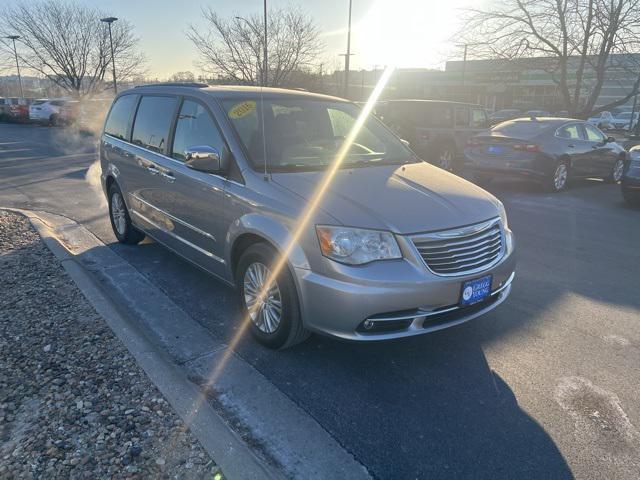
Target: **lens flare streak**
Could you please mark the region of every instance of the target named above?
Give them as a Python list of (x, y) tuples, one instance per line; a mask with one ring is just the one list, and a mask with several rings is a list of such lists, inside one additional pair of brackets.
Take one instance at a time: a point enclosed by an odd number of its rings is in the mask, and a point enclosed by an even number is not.
[[(361, 111), (353, 126), (338, 151), (335, 159), (330, 166), (301, 215), (292, 234), (286, 246), (279, 254), (271, 269), (271, 274), (267, 279), (259, 295), (261, 299), (269, 292), (274, 282), (282, 270), (286, 268), (288, 257), (311, 220), (353, 144), (357, 136), (367, 120), (393, 72), (394, 67), (387, 67), (379, 79), (377, 84)], [(259, 309), (260, 302), (256, 301), (244, 317), (237, 331), (227, 346), (222, 356), (208, 377), (207, 381), (203, 387), (203, 391), (189, 418), (185, 420), (185, 429), (189, 426), (205, 399), (207, 390), (215, 384), (225, 367), (235, 348), (250, 324), (252, 315)]]

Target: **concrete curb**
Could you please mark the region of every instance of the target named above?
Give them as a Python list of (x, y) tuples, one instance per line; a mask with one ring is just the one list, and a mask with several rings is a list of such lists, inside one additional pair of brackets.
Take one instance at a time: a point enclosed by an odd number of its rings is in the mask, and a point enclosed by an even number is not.
[[(82, 226), (67, 218), (43, 212), (9, 209), (27, 216), (86, 296), (122, 341), (200, 441), (228, 478), (348, 478), (353, 479), (370, 478), (367, 470), (312, 418), (245, 361), (190, 317), (141, 274)], [(206, 386), (212, 371), (217, 371), (215, 384), (201, 389), (189, 380)], [(216, 369), (222, 362), (224, 369)]]

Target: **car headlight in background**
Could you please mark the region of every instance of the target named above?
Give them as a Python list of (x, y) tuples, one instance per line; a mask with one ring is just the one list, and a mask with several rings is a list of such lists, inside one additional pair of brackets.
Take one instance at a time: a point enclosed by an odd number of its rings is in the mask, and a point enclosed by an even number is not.
[(499, 215), (504, 229), (508, 231), (508, 221), (505, 208), (504, 207), (503, 203), (498, 200), (497, 201), (497, 206), (499, 211)]
[(506, 255), (510, 254), (513, 250), (513, 235), (512, 231), (508, 227), (508, 222), (507, 218), (506, 211), (502, 202), (498, 201), (499, 214), (503, 228), (504, 233), (505, 237), (505, 253)]
[(315, 226), (321, 249), (323, 255), (335, 261), (351, 265), (359, 265), (378, 260), (401, 259), (402, 255), (397, 242), (393, 234), (389, 232), (336, 226)]

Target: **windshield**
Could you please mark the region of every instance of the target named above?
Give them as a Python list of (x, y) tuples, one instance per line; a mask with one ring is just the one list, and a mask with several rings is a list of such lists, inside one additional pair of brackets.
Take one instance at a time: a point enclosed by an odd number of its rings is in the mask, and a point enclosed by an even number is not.
[[(264, 155), (266, 149), (266, 163), (268, 171), (322, 169), (330, 165), (355, 122), (360, 111), (359, 107), (350, 103), (303, 99), (270, 99), (262, 101), (258, 98), (222, 101), (228, 117), (241, 140), (255, 169), (262, 170), (265, 164)], [(400, 164), (418, 161), (414, 155), (385, 127), (371, 114), (358, 134), (343, 163), (344, 167), (383, 164)], [(263, 144), (261, 122), (263, 114), (261, 105), (264, 105), (264, 118), (266, 134), (266, 148)]]

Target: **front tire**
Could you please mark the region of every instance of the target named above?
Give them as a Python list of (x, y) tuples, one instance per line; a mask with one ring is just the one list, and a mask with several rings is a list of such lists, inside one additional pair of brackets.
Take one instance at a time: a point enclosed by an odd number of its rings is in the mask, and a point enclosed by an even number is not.
[(257, 243), (249, 247), (241, 256), (236, 269), (236, 282), (241, 309), (243, 313), (243, 321), (249, 321), (252, 334), (257, 341), (268, 348), (277, 349), (284, 349), (306, 340), (311, 333), (303, 327), (298, 298), (292, 275), (286, 265), (277, 274), (271, 283), (270, 288), (265, 292), (266, 286), (271, 278), (278, 260), (279, 253), (270, 246), (264, 243)]
[(109, 188), (108, 192), (109, 214), (112, 228), (115, 235), (119, 242), (124, 244), (133, 245), (137, 244), (145, 238), (145, 234), (134, 227), (131, 221), (122, 193), (117, 185), (114, 182)]
[(545, 179), (544, 184), (545, 189), (550, 192), (555, 193), (559, 192), (566, 189), (568, 183), (569, 177), (569, 163), (565, 160), (560, 160), (556, 166), (556, 167), (551, 175)]
[(619, 183), (623, 177), (625, 164), (624, 159), (619, 157), (616, 161), (612, 167), (611, 171), (608, 176), (604, 180), (608, 183)]

